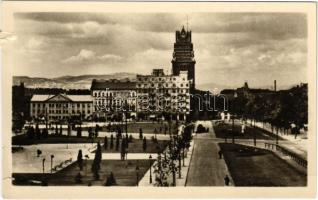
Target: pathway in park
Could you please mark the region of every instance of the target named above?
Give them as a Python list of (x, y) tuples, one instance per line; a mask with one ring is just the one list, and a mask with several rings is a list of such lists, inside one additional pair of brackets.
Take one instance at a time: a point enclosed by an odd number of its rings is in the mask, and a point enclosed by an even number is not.
[(194, 150), (190, 164), (189, 170), (186, 183), (186, 186), (224, 186), (224, 179), (225, 175), (229, 175), (227, 167), (224, 160), (219, 158), (218, 153), (219, 149), (212, 124), (212, 121), (200, 121), (196, 124), (201, 124), (205, 127), (209, 128), (209, 133), (202, 133), (194, 136)]

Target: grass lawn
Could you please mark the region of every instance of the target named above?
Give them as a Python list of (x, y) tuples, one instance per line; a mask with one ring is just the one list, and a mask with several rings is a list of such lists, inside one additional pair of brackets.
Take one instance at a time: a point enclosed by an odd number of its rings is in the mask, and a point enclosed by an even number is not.
[[(241, 125), (235, 124), (234, 127), (235, 138), (242, 139), (253, 139), (255, 133), (256, 139), (276, 139), (276, 134), (271, 133), (267, 131), (256, 127), (252, 127), (246, 126), (244, 135), (241, 132)], [(232, 124), (224, 124), (218, 123), (220, 124), (214, 125), (214, 130), (217, 138), (224, 138), (227, 136), (228, 139), (232, 138), (232, 132), (231, 134)], [(280, 136), (279, 139), (282, 139)]]
[(236, 186), (307, 186), (307, 175), (300, 172), (291, 166), (286, 162), (275, 155), (271, 152), (266, 150), (250, 147), (242, 145), (225, 143), (219, 143), (220, 146), (223, 152), (226, 163), (229, 169), (231, 175)]
[(29, 139), (26, 134), (22, 134), (24, 135), (20, 135), (12, 137), (12, 145), (23, 145), (42, 144), (48, 144), (75, 143), (91, 143), (93, 139), (95, 143), (99, 141), (103, 141), (103, 138), (97, 138), (91, 139), (87, 137), (83, 137), (69, 136), (69, 137), (65, 135), (50, 135), (46, 138), (36, 139), (37, 138), (31, 139)]
[[(119, 186), (136, 186), (137, 178), (136, 167), (138, 163), (139, 169), (139, 175), (138, 180), (142, 179), (142, 178), (149, 168), (150, 165), (149, 160), (127, 160), (123, 161), (119, 160), (102, 160), (101, 165), (101, 169), (99, 173), (100, 177), (100, 180), (95, 180), (91, 171), (92, 160), (88, 160), (87, 163), (84, 159), (84, 167), (81, 172), (76, 162), (72, 164), (60, 171), (54, 174), (13, 174), (13, 177), (19, 178), (19, 180), (35, 180), (42, 181), (44, 176), (47, 181), (49, 186), (68, 186), (79, 185), (86, 186), (90, 183), (94, 186), (103, 186), (106, 180), (106, 178), (112, 171), (113, 173), (118, 187)], [(82, 176), (82, 183), (76, 183), (75, 178), (79, 171)], [(13, 184), (20, 185), (31, 185), (26, 182), (13, 182)], [(154, 160), (150, 161), (154, 163)]]
[[(146, 151), (143, 151), (143, 141), (138, 139), (133, 139), (132, 142), (129, 143), (128, 149), (128, 153), (158, 153), (158, 151), (161, 152), (165, 149), (169, 142), (170, 141), (164, 140), (158, 140), (158, 143), (155, 143), (151, 140), (147, 139), (147, 146)], [(120, 139), (118, 151), (115, 150), (116, 145), (116, 141), (115, 137), (114, 140), (113, 145), (114, 143), (113, 149), (110, 149), (110, 138), (108, 138), (108, 146), (106, 150), (103, 144), (102, 148), (102, 152), (105, 153), (107, 153), (120, 152), (121, 148), (121, 139)]]

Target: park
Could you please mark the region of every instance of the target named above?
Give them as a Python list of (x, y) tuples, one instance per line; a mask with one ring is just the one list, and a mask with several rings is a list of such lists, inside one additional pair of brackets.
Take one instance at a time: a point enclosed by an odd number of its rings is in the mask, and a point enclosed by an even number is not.
[[(301, 186), (307, 185), (306, 152), (301, 148), (286, 139), (283, 134), (278, 135), (266, 129), (244, 122), (244, 133), (242, 133), (243, 122), (239, 119), (233, 121), (227, 120), (211, 120), (190, 122), (190, 123), (175, 121), (170, 124), (166, 122), (131, 122), (126, 124), (108, 125), (93, 124), (92, 126), (83, 126), (69, 132), (66, 127), (55, 128), (46, 135), (45, 127), (34, 126), (34, 133), (29, 133), (17, 135), (12, 138), (13, 151), (13, 185), (20, 185), (65, 186), (71, 185), (88, 186), (196, 186)], [(296, 151), (289, 151), (292, 145)], [(279, 148), (288, 150), (278, 151)]]

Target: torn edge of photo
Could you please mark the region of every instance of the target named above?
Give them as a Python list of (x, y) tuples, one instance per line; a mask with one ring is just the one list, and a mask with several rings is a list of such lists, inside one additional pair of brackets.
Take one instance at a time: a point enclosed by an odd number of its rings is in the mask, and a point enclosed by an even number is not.
[(316, 3), (308, 2), (73, 2), (53, 1), (49, 2), (3, 1), (1, 5), (1, 24), (0, 41), (2, 58), (2, 185), (4, 198), (87, 198), (193, 198), (248, 197), (253, 198), (316, 197), (316, 52)]

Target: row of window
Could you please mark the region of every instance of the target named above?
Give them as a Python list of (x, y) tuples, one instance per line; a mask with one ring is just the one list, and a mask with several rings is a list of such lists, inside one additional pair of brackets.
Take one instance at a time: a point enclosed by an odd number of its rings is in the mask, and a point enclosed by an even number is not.
[[(62, 104), (60, 103), (52, 104), (51, 103), (47, 105), (49, 106), (47, 107), (52, 108), (68, 108), (69, 106), (69, 104)], [(91, 107), (91, 103), (75, 103), (70, 105), (72, 106), (70, 107), (80, 107), (85, 108), (87, 106), (89, 108)], [(45, 108), (47, 104), (45, 103), (33, 103), (32, 102), (31, 107), (38, 108)]]
[[(50, 110), (49, 109), (48, 114), (67, 114), (69, 113), (68, 110)], [(32, 110), (32, 113), (35, 114), (41, 114), (45, 115), (45, 113), (43, 111), (39, 110)], [(81, 112), (80, 110), (74, 111), (76, 110), (72, 110), (70, 113), (74, 114), (78, 113), (76, 114), (80, 114)], [(89, 114), (92, 112), (89, 110), (87, 110), (87, 114)]]
[(157, 89), (157, 90), (146, 88), (148, 89), (139, 89), (138, 92), (141, 93), (152, 93), (150, 92), (154, 93), (169, 94), (174, 95), (179, 93), (183, 94), (187, 94), (189, 93), (189, 89)]
[(94, 92), (93, 95), (95, 97), (110, 97), (110, 98), (118, 96), (128, 96), (132, 97), (136, 96), (136, 93), (134, 92), (128, 92), (130, 93), (122, 92), (111, 93), (105, 92), (101, 92), (102, 91), (98, 92)]
[[(160, 77), (150, 77), (152, 78), (144, 77), (140, 77), (139, 76), (138, 81), (142, 82), (140, 81), (163, 81), (161, 82), (170, 81), (176, 81), (177, 79), (175, 77), (171, 78), (173, 77), (168, 78)], [(184, 78), (182, 78), (183, 81), (187, 81), (186, 80), (185, 76)]]
[[(141, 83), (137, 84), (137, 87), (156, 87), (154, 86), (161, 87), (167, 87), (168, 89), (169, 85), (168, 83), (164, 84), (159, 83), (157, 84), (152, 83), (148, 84), (139, 84)], [(181, 82), (180, 87), (189, 87), (189, 84), (188, 83), (184, 84), (182, 84)], [(174, 87), (174, 88), (178, 86), (174, 83), (175, 84), (170, 85), (170, 87)]]

